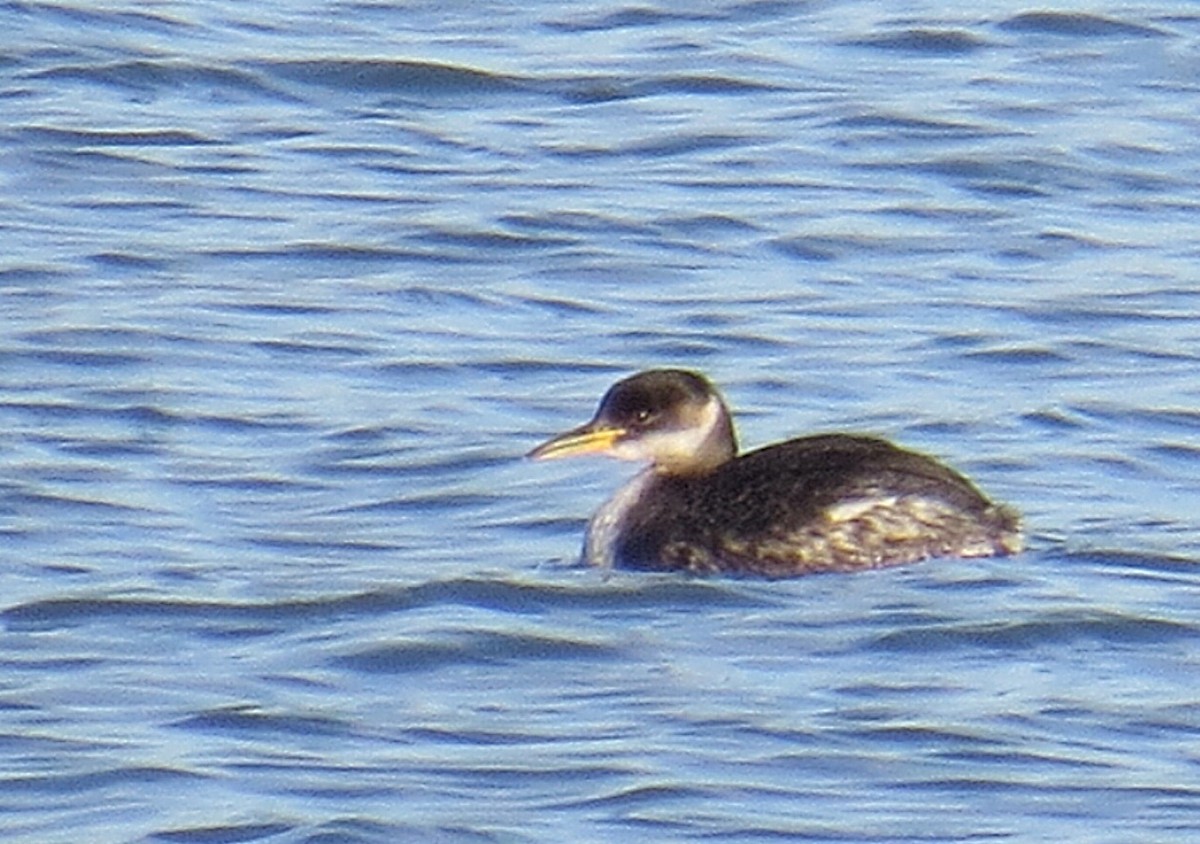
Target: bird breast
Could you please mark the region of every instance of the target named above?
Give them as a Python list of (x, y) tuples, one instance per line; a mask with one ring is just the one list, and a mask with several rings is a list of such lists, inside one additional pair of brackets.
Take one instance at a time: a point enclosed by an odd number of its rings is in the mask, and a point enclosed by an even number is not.
[(589, 522), (584, 550), (584, 561), (590, 565), (605, 568), (612, 568), (617, 564), (616, 555), (618, 541), (625, 529), (631, 513), (641, 500), (656, 474), (652, 467), (647, 467), (624, 485), (596, 511)]

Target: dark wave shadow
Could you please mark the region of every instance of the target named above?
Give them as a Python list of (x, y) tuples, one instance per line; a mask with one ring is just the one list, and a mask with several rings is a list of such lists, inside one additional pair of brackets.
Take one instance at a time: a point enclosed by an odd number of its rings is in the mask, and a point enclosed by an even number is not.
[(653, 577), (625, 580), (613, 585), (593, 582), (582, 587), (467, 578), (447, 580), (320, 598), (253, 603), (120, 597), (81, 597), (45, 599), (14, 605), (0, 612), (0, 618), (10, 630), (48, 630), (122, 619), (149, 619), (162, 623), (212, 624), (234, 622), (274, 625), (389, 614), (437, 606), (468, 606), (515, 614), (538, 614), (558, 610), (732, 607), (763, 607), (770, 603), (729, 583)]

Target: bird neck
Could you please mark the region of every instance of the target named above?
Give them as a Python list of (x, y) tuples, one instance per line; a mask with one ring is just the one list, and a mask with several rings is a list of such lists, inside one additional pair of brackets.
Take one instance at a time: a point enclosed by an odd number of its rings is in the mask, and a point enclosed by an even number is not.
[(660, 474), (681, 476), (708, 474), (737, 456), (737, 441), (730, 415), (723, 402), (714, 395), (703, 409), (696, 425), (690, 430), (685, 442), (681, 442), (679, 448), (664, 451), (656, 456), (653, 469)]
[(589, 522), (582, 558), (587, 564), (604, 568), (612, 568), (617, 564), (618, 545), (630, 522), (633, 515), (658, 478), (657, 473), (649, 469), (644, 469), (620, 489), (596, 511)]

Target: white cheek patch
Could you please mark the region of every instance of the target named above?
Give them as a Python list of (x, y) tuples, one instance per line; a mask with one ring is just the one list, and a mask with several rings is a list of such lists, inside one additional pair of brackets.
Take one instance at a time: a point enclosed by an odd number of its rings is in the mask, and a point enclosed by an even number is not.
[(701, 453), (722, 422), (723, 412), (720, 400), (714, 396), (709, 398), (691, 417), (683, 420), (685, 427), (667, 431), (652, 431), (627, 439), (619, 439), (607, 450), (610, 455), (619, 459), (633, 461), (649, 461), (665, 465), (676, 463), (688, 463), (694, 455)]
[(685, 429), (667, 433), (655, 434), (647, 437), (649, 449), (657, 461), (665, 463), (688, 460), (691, 456), (701, 452), (720, 423), (723, 415), (720, 400), (711, 395)]
[(618, 459), (630, 461), (644, 461), (651, 458), (651, 451), (647, 443), (647, 437), (636, 440), (628, 441), (617, 440), (607, 451), (609, 455)]

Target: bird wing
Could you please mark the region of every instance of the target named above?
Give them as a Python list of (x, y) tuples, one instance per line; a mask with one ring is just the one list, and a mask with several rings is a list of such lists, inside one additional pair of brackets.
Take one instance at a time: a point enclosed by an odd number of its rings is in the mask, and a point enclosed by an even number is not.
[(966, 556), (1002, 553), (1016, 549), (997, 546), (997, 533), (1016, 535), (1015, 517), (994, 506), (967, 479), (932, 459), (873, 438), (829, 435), (794, 440), (749, 453), (700, 478), (666, 479), (661, 486), (659, 502), (640, 528), (630, 532), (627, 555), (641, 567), (712, 573), (721, 571), (779, 577), (813, 572), (873, 568), (951, 554)]

